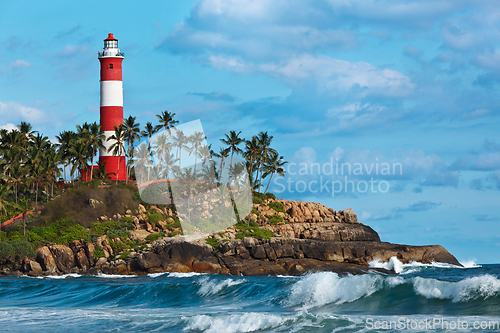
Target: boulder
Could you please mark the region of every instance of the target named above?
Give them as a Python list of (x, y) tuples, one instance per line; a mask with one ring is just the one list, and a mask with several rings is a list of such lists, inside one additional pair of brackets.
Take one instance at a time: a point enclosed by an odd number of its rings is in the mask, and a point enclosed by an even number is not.
[(23, 267), (24, 272), (33, 272), (39, 274), (37, 273), (42, 273), (43, 270), (40, 264), (36, 261), (31, 260), (27, 259), (29, 260), (25, 260)]
[(51, 274), (57, 273), (58, 269), (56, 263), (51, 251), (50, 250), (47, 246), (44, 246), (37, 249), (37, 253), (36, 260), (40, 265), (43, 270), (48, 272)]
[(139, 254), (139, 256), (134, 260), (136, 260), (139, 267), (143, 270), (147, 270), (154, 267), (160, 267), (162, 263), (157, 254), (156, 254), (152, 252), (146, 252)]
[(58, 269), (62, 272), (66, 272), (70, 270), (75, 267), (75, 260), (73, 252), (70, 247), (64, 245), (56, 244), (49, 247), (49, 248), (52, 253), (54, 259)]

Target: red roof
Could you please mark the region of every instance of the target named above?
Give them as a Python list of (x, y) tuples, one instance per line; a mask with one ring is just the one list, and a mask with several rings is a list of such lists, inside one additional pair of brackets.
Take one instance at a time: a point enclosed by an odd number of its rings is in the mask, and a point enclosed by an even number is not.
[(118, 40), (113, 37), (113, 33), (109, 33), (108, 36), (109, 37), (104, 40)]

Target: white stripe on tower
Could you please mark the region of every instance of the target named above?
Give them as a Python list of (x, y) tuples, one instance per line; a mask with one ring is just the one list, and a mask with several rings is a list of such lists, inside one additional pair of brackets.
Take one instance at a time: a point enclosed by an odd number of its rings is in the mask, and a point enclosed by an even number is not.
[(110, 106), (118, 106), (123, 107), (123, 90), (122, 81), (101, 81), (100, 86), (100, 94), (101, 98), (100, 105), (101, 107)]

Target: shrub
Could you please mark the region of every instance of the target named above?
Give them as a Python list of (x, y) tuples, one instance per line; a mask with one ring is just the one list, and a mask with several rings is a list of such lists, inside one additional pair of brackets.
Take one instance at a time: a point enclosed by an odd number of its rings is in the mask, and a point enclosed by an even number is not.
[(119, 259), (126, 259), (131, 252), (130, 250), (128, 250), (124, 251), (120, 256)]
[(153, 234), (149, 234), (146, 238), (146, 241), (151, 242), (153, 242), (162, 237), (162, 235), (158, 233), (151, 233)]
[(272, 193), (268, 192), (270, 193), (267, 193), (265, 194), (268, 199), (276, 199), (276, 196)]
[(120, 241), (116, 242), (112, 240), (109, 240), (109, 244), (112, 248), (114, 252), (114, 253), (118, 253), (126, 249), (136, 248), (136, 247), (138, 244), (136, 242), (132, 241)]
[(124, 240), (130, 237), (130, 233), (127, 229), (121, 228), (110, 228), (106, 233), (107, 236), (112, 239), (119, 238), (123, 240)]
[(107, 221), (103, 222), (96, 222), (92, 223), (90, 227), (91, 231), (97, 235), (102, 235), (106, 234), (108, 230), (113, 229), (117, 229), (121, 227), (120, 223), (115, 221)]
[(21, 239), (21, 240), (16, 239), (12, 240), (0, 242), (0, 265), (11, 264), (20, 264), (24, 258), (28, 257), (33, 258), (36, 256), (36, 252), (33, 248), (32, 244), (26, 240)]
[(121, 220), (121, 222), (129, 224), (134, 224), (134, 219), (131, 217), (123, 217)]
[(207, 238), (206, 240), (206, 244), (208, 244), (212, 246), (215, 250), (218, 250), (219, 248), (219, 243), (217, 239), (213, 238)]
[(168, 236), (169, 237), (173, 237), (177, 235), (181, 235), (184, 234), (180, 231), (173, 231), (169, 233)]
[(252, 193), (253, 203), (256, 204), (263, 204), (263, 203), (267, 198), (267, 196), (258, 192), (254, 192)]
[(42, 242), (42, 241), (69, 245), (74, 240), (86, 239), (85, 240), (90, 242), (89, 231), (79, 224), (69, 219), (60, 219), (44, 227), (33, 227), (27, 236), (27, 239), (34, 242), (33, 244)]
[(269, 239), (273, 236), (273, 232), (269, 230), (264, 229), (260, 229), (257, 223), (253, 222), (254, 221), (250, 222), (250, 225), (245, 224), (244, 222), (240, 221), (235, 226), (239, 231), (235, 236), (236, 239), (241, 239), (245, 237), (251, 237), (259, 239)]
[(96, 246), (94, 252), (94, 257), (97, 258), (101, 258), (105, 257), (105, 255), (102, 249), (98, 246)]
[(284, 206), (284, 204), (280, 202), (276, 201), (275, 201), (268, 203), (268, 207), (278, 212), (280, 212), (285, 213)]
[(281, 222), (283, 221), (283, 217), (279, 215), (268, 215), (268, 223), (274, 225), (275, 225), (279, 222)]
[(147, 214), (147, 219), (150, 224), (156, 226), (158, 222), (164, 220), (164, 218), (162, 214), (158, 213), (154, 213), (150, 214)]

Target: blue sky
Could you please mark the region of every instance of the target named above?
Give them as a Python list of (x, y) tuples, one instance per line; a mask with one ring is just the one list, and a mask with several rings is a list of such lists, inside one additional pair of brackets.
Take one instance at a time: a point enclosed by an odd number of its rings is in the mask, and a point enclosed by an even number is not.
[[(144, 4), (121, 1), (74, 3), (55, 1), (50, 6), (34, 1), (0, 2), (0, 126), (6, 129), (25, 120), (52, 139), (62, 130), (99, 119), (99, 64), (97, 56), (108, 33), (113, 32), (123, 53), (124, 113), (135, 115), (143, 125), (165, 109), (174, 112), (180, 123), (200, 119), (210, 142), (215, 144), (229, 130), (241, 131), (247, 139), (260, 131), (268, 131), (274, 136), (273, 145), (296, 168), (270, 187), (280, 198), (321, 202), (335, 209), (354, 208), (361, 221), (377, 230), (384, 241), (413, 244), (442, 244), (461, 261), (473, 259), (481, 263), (500, 262), (500, 138), (498, 132), (500, 116), (499, 97), (500, 69), (500, 8), (496, 1), (472, 1), (450, 0), (424, 1), (317, 0), (306, 1), (254, 0), (204, 0), (191, 2), (151, 1)], [(402, 164), (402, 174), (350, 174), (347, 179), (357, 184), (372, 180), (389, 184), (388, 191), (321, 192), (313, 186), (322, 180), (345, 182), (345, 175), (297, 174), (299, 163), (318, 163), (321, 167), (330, 161), (352, 165)], [(301, 181), (311, 187), (301, 193), (293, 189)], [(293, 186), (281, 192), (286, 180)]]

